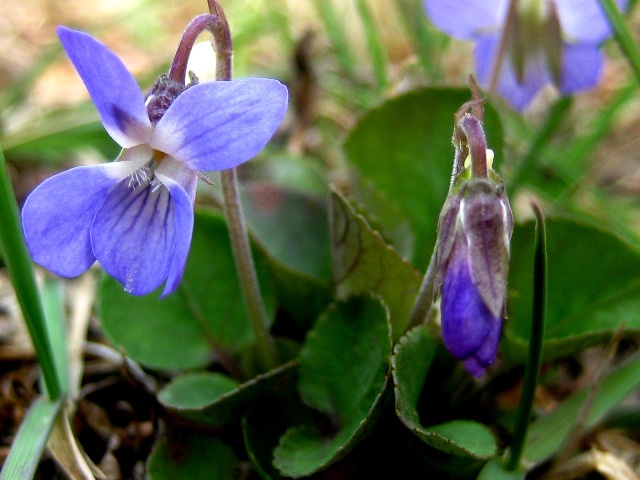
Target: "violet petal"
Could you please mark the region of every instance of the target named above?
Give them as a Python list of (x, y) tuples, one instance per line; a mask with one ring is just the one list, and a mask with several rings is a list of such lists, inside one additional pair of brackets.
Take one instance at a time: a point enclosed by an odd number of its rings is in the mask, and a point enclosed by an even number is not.
[(58, 26), (57, 33), (67, 54), (83, 81), (91, 97), (99, 112), (103, 125), (111, 137), (121, 146), (125, 148), (148, 142), (152, 129), (144, 103), (144, 98), (135, 80), (118, 57), (102, 43), (85, 33)]
[(184, 91), (172, 104), (156, 126), (150, 145), (154, 148), (170, 155), (194, 170), (222, 170), (234, 167), (250, 159), (260, 152), (275, 132), (282, 120), (286, 111), (288, 94), (286, 88), (279, 81), (268, 79), (245, 79), (236, 81), (218, 81), (196, 85)]
[(115, 162), (101, 165), (76, 167), (58, 174), (44, 181), (27, 197), (22, 212), (22, 220), (26, 242), (34, 261), (55, 273), (64, 277), (75, 277), (87, 270), (96, 261), (92, 251), (89, 232), (94, 216), (101, 206), (109, 190), (120, 181), (139, 167), (139, 162)]
[(483, 301), (472, 279), (467, 259), (467, 249), (466, 242), (462, 236), (457, 237), (446, 271), (442, 287), (441, 312), (442, 331), (444, 343), (447, 349), (454, 357), (463, 360), (469, 357), (481, 346), (489, 332), (493, 317)]
[(507, 232), (507, 224), (510, 213), (506, 211), (506, 207), (497, 195), (490, 193), (478, 193), (462, 200), (460, 210), (462, 230), (468, 242), (468, 254), (467, 259), (473, 281), (483, 301), (494, 317), (499, 317), (505, 304), (508, 270), (510, 232)]
[[(168, 162), (164, 161), (156, 171), (156, 176), (165, 186), (169, 191), (174, 207), (174, 246), (167, 278), (164, 290), (160, 298), (163, 298), (175, 290), (182, 278), (186, 265), (187, 258), (190, 248), (194, 222), (193, 199), (197, 182), (197, 177), (193, 172), (182, 166), (177, 161), (173, 161), (174, 165), (167, 166)], [(192, 178), (187, 178), (189, 171)], [(181, 168), (186, 171), (177, 172)]]
[(427, 15), (433, 24), (443, 31), (455, 37), (463, 39), (474, 39), (480, 36), (490, 34), (497, 30), (504, 20), (509, 2), (505, 0), (466, 0), (464, 4), (453, 2), (449, 0), (422, 0)]
[(136, 295), (145, 295), (159, 287), (168, 275), (174, 249), (175, 226), (174, 219), (175, 205), (168, 189), (161, 184), (144, 183), (135, 187), (129, 185), (128, 178), (111, 190), (100, 209), (96, 214), (91, 230), (91, 241), (94, 254), (105, 270), (123, 284), (126, 292)]
[(565, 45), (563, 50), (562, 63), (561, 85), (559, 87), (560, 92), (564, 94), (568, 94), (592, 88), (598, 83), (602, 69), (603, 63), (603, 57), (597, 46), (589, 45)]
[[(593, 45), (597, 45), (613, 34), (606, 16), (601, 8), (599, 0), (556, 0), (556, 6), (562, 27), (564, 40), (571, 43), (585, 43)], [(628, 1), (624, 0), (617, 0), (616, 2), (621, 11), (626, 11)]]

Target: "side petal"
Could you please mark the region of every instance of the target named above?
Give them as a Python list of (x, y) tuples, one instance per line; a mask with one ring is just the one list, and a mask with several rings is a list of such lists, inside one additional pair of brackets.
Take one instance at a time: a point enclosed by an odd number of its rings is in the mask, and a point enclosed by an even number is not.
[(560, 91), (564, 94), (569, 94), (589, 89), (595, 87), (599, 80), (603, 64), (603, 57), (597, 46), (591, 45), (571, 45), (565, 44), (563, 50)]
[[(509, 57), (504, 59), (499, 75), (497, 89), (499, 94), (517, 111), (522, 111), (533, 99), (540, 89), (550, 82), (552, 78), (545, 61), (540, 55), (526, 57), (524, 77), (522, 83), (518, 80), (514, 66)], [(475, 64), (479, 82), (484, 88), (488, 88), (491, 80), (492, 70), (495, 63), (496, 52), (498, 41), (497, 37), (483, 37), (477, 41), (474, 52)]]
[(173, 165), (165, 161), (160, 166), (155, 173), (157, 177), (169, 191), (174, 207), (174, 228), (175, 232), (173, 254), (171, 260), (167, 279), (164, 290), (160, 298), (163, 298), (174, 291), (182, 279), (191, 242), (194, 222), (193, 204), (197, 182), (197, 176), (191, 170), (181, 166), (177, 161), (172, 161)]
[(493, 364), (497, 356), (497, 352), (501, 333), (501, 320), (498, 318), (494, 318), (493, 322), (490, 326), (489, 332), (479, 349), (471, 356), (463, 361), (466, 371), (475, 377), (479, 378), (483, 375), (487, 367)]
[(462, 3), (453, 2), (449, 0), (422, 0), (427, 15), (433, 24), (443, 31), (455, 37), (463, 39), (473, 39), (496, 32), (504, 20), (509, 2), (505, 0), (468, 0)]
[(444, 278), (442, 287), (441, 310), (442, 333), (445, 346), (454, 357), (463, 360), (469, 357), (480, 348), (489, 332), (491, 314), (485, 305), (472, 279), (467, 260), (467, 252), (466, 241), (460, 235), (456, 240)]
[(193, 170), (222, 170), (234, 167), (250, 159), (260, 152), (275, 132), (282, 120), (286, 111), (288, 95), (286, 88), (279, 81), (268, 79), (245, 79), (236, 81), (219, 81), (201, 84), (191, 87), (180, 94), (157, 124), (150, 145), (157, 150), (167, 153)]
[[(556, 6), (563, 32), (565, 41), (573, 43), (587, 43), (593, 45), (597, 45), (613, 34), (606, 16), (603, 11), (598, 0), (556, 0)], [(626, 11), (628, 2), (625, 0), (617, 0), (616, 2), (621, 11)]]
[(140, 167), (138, 162), (114, 162), (95, 166), (76, 167), (51, 177), (38, 186), (26, 199), (22, 212), (23, 227), (26, 241), (34, 261), (62, 277), (75, 277), (87, 270), (95, 260), (91, 247), (89, 231), (94, 217), (112, 187)]
[(158, 288), (167, 277), (173, 254), (175, 228), (174, 221), (175, 207), (169, 192), (164, 186), (146, 183), (131, 188), (125, 180), (112, 189), (97, 213), (91, 228), (91, 242), (94, 254), (105, 270), (123, 284), (125, 291), (137, 295), (145, 295)]
[(460, 210), (462, 229), (468, 243), (468, 253), (467, 260), (473, 281), (482, 299), (495, 318), (499, 317), (506, 301), (506, 296), (509, 254), (509, 249), (507, 229), (508, 213), (505, 205), (496, 195), (485, 193), (479, 193), (462, 200)]
[(58, 26), (57, 33), (67, 54), (83, 81), (100, 114), (103, 125), (111, 137), (121, 146), (125, 148), (148, 142), (152, 129), (144, 103), (144, 98), (135, 80), (118, 57), (102, 43), (85, 33)]

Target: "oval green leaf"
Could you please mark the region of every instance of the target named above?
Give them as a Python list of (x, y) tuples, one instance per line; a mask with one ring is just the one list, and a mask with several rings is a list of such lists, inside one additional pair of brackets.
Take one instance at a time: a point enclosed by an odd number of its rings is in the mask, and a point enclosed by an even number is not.
[[(143, 297), (138, 297), (127, 294), (116, 280), (109, 278), (103, 279), (99, 290), (98, 311), (106, 334), (115, 345), (124, 349), (127, 355), (147, 367), (178, 370), (198, 368), (210, 364), (217, 349), (235, 350), (252, 342), (253, 334), (237, 276), (226, 225), (222, 218), (203, 212), (197, 212), (191, 248), (183, 280), (177, 290), (166, 298), (159, 300), (160, 290)], [(275, 303), (273, 289), (263, 255), (256, 255), (256, 266), (269, 318), (274, 317)]]
[(480, 423), (470, 420), (457, 420), (426, 427), (421, 424), (417, 408), (425, 379), (435, 355), (438, 343), (431, 335), (426, 326), (421, 325), (409, 331), (396, 346), (392, 360), (392, 369), (396, 402), (396, 412), (401, 421), (417, 436), (428, 445), (449, 454), (477, 459), (485, 459), (494, 455), (497, 447), (495, 440), (490, 430)]
[(329, 308), (309, 333), (300, 355), (300, 374), (299, 391), (304, 403), (325, 414), (334, 434), (325, 435), (314, 425), (304, 424), (288, 429), (274, 452), (274, 464), (284, 476), (299, 477), (309, 475), (322, 469), (344, 456), (365, 434), (372, 424), (372, 419), (387, 382), (391, 349), (390, 328), (388, 314), (383, 305), (376, 299), (367, 296), (352, 298)]
[(164, 438), (157, 442), (148, 460), (147, 471), (149, 480), (208, 480), (212, 479), (221, 480), (236, 480), (240, 475), (240, 466), (237, 458), (230, 447), (216, 438), (201, 433), (173, 432), (168, 438)]
[(363, 216), (357, 213), (348, 201), (334, 189), (331, 193), (331, 231), (334, 281), (338, 298), (346, 298), (350, 295), (360, 294), (369, 292), (378, 295), (389, 309), (394, 339), (399, 338), (405, 329), (421, 283), (421, 277), (411, 264), (402, 258), (394, 249), (387, 245), (379, 233), (371, 228)]
[[(411, 222), (416, 236), (415, 249), (412, 259), (414, 264), (421, 270), (426, 269), (435, 243), (438, 217), (448, 191), (454, 156), (454, 150), (451, 144), (451, 133), (453, 129), (453, 116), (462, 104), (471, 99), (468, 89), (427, 88), (410, 92), (392, 99), (366, 114), (351, 132), (345, 144), (346, 152), (351, 163), (380, 190), (399, 204)], [(501, 158), (503, 147), (501, 124), (494, 110), (487, 106), (484, 121), (488, 147), (496, 152), (497, 160)]]
[(251, 405), (260, 400), (262, 396), (281, 393), (287, 390), (293, 391), (295, 385), (297, 362), (293, 361), (286, 364), (241, 384), (221, 374), (208, 372), (183, 375), (167, 385), (158, 393), (158, 400), (163, 406), (197, 422), (215, 425), (223, 425), (240, 419)]
[[(631, 332), (640, 332), (640, 252), (611, 233), (595, 227), (565, 219), (552, 218), (547, 221), (548, 278), (546, 318), (543, 351), (543, 359), (549, 359), (564, 356), (606, 340), (624, 324), (625, 330)], [(512, 239), (508, 305), (509, 315), (502, 344), (502, 355), (511, 362), (524, 362), (530, 330), (534, 236), (534, 226), (531, 222), (516, 228)]]

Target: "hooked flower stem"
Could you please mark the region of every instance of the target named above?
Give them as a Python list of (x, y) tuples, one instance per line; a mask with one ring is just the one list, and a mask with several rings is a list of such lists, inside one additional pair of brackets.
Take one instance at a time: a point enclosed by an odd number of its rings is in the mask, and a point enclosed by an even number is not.
[[(220, 171), (225, 213), (227, 220), (232, 248), (241, 287), (250, 318), (260, 359), (264, 367), (271, 369), (279, 365), (278, 357), (273, 340), (269, 332), (269, 323), (260, 290), (254, 260), (252, 255), (246, 226), (239, 197), (237, 177), (235, 168)], [(170, 79), (179, 82), (185, 82), (187, 62), (196, 39), (203, 31), (209, 31), (213, 38), (212, 42), (216, 55), (216, 81), (230, 81), (232, 76), (232, 41), (228, 23), (222, 9), (217, 0), (207, 0), (211, 14), (198, 16), (187, 27), (180, 43), (170, 71)]]

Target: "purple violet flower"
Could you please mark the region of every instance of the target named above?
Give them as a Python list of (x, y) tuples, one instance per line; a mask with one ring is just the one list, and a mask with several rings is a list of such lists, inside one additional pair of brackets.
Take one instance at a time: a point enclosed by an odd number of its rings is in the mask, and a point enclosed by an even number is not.
[(468, 115), (459, 123), (465, 128), (470, 147), (470, 161), (476, 165), (461, 166), (456, 172), (450, 194), (441, 212), (438, 227), (438, 240), (436, 248), (436, 277), (435, 288), (441, 291), (440, 308), (443, 340), (446, 348), (452, 355), (463, 362), (467, 372), (479, 378), (496, 359), (502, 324), (502, 317), (506, 300), (510, 241), (513, 228), (513, 217), (502, 179), (486, 163), (486, 145), (480, 121)]
[[(600, 44), (612, 34), (612, 30), (597, 0), (466, 0), (462, 2), (452, 2), (448, 0), (423, 0), (427, 15), (438, 28), (455, 37), (476, 42), (474, 55), (478, 80), (482, 86), (490, 90), (494, 68), (499, 67), (496, 88), (498, 93), (505, 98), (514, 109), (521, 111), (531, 102), (538, 91), (548, 83), (553, 83), (562, 95), (566, 95), (592, 88), (598, 83), (604, 59), (599, 51)], [(625, 10), (628, 0), (617, 0), (618, 7)], [(502, 51), (502, 58), (498, 58), (498, 51)]]
[(145, 100), (135, 80), (118, 57), (99, 41), (84, 33), (59, 26), (57, 33), (66, 52), (85, 84), (108, 133), (123, 149), (115, 162), (100, 165), (76, 167), (47, 179), (28, 196), (22, 211), (24, 234), (33, 259), (56, 274), (66, 277), (75, 277), (87, 270), (97, 259), (108, 273), (121, 282), (128, 293), (143, 295), (152, 292), (166, 280), (163, 297), (174, 291), (182, 278), (191, 241), (194, 217), (193, 208), (197, 183), (197, 171), (222, 170), (237, 166), (258, 154), (274, 133), (284, 116), (288, 97), (286, 88), (274, 79), (247, 79), (185, 86), (161, 77)]

